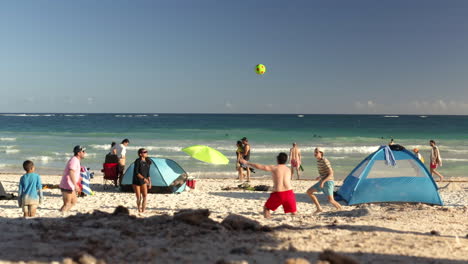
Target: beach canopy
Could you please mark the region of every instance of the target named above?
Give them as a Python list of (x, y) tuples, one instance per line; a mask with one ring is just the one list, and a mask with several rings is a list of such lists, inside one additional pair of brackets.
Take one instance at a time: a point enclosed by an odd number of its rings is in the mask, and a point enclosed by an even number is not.
[[(418, 202), (430, 204), (443, 205), (443, 203), (438, 192), (438, 188), (430, 173), (424, 165), (414, 154), (403, 148), (390, 148), (387, 146), (382, 146), (378, 150), (367, 157), (355, 168), (351, 172), (345, 179), (343, 184), (337, 192), (337, 198), (345, 200), (349, 205), (365, 203), (382, 202)], [(393, 159), (396, 164), (392, 164)]]
[(207, 146), (201, 145), (196, 145), (185, 148), (181, 150), (194, 158), (207, 163), (216, 164), (227, 164), (230, 162), (229, 161), (222, 153), (217, 150)]
[[(183, 168), (173, 160), (161, 158), (150, 158), (153, 163), (151, 164), (150, 169), (150, 175), (152, 187), (148, 192), (155, 193), (179, 193), (185, 190), (187, 177), (187, 174)], [(122, 180), (121, 191), (133, 191), (132, 186), (134, 170), (134, 162), (128, 168), (124, 174)]]

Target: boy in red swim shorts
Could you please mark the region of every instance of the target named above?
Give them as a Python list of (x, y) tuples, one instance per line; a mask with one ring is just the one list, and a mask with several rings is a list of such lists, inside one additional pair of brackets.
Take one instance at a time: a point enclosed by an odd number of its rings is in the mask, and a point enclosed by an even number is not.
[(278, 154), (277, 159), (277, 165), (266, 165), (251, 163), (241, 158), (240, 163), (260, 170), (269, 171), (272, 173), (273, 187), (273, 191), (264, 206), (263, 212), (265, 218), (270, 218), (271, 216), (270, 210), (275, 211), (282, 204), (285, 213), (290, 213), (295, 215), (297, 211), (296, 206), (296, 201), (295, 196), (290, 183), (291, 179), (291, 171), (286, 165), (288, 158), (287, 154), (282, 152)]

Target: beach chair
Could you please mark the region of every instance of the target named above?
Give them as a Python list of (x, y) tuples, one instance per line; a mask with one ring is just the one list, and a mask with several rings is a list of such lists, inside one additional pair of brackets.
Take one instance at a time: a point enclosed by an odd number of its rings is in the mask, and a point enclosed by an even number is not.
[(113, 186), (114, 186), (118, 179), (118, 163), (103, 163), (103, 169), (100, 171), (102, 171), (104, 175), (103, 180), (103, 185), (104, 189), (107, 189)]

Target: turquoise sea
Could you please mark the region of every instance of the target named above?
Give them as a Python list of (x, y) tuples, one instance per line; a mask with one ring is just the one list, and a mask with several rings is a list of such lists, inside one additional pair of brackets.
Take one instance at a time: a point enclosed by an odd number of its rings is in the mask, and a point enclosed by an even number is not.
[[(374, 151), (381, 145), (387, 144), (391, 138), (408, 149), (419, 148), (427, 163), (429, 159), (429, 140), (434, 139), (439, 145), (444, 164), (440, 172), (447, 176), (468, 176), (468, 116), (364, 115), (305, 115), (287, 114), (283, 115), (245, 114), (65, 114), (56, 113), (21, 114), (0, 114), (0, 173), (11, 173), (22, 174), (22, 162), (28, 158), (35, 163), (37, 172), (41, 174), (61, 174), (66, 162), (72, 154), (73, 146), (79, 144), (87, 147), (88, 154), (82, 165), (90, 167), (92, 171), (99, 172), (112, 141), (119, 142), (125, 138), (131, 139), (127, 155), (128, 163), (137, 158), (137, 148), (146, 147), (149, 151), (151, 156), (168, 158), (177, 161), (190, 175), (198, 177), (235, 177), (235, 142), (244, 136), (249, 138), (252, 148), (251, 162), (275, 164), (275, 154), (283, 151), (288, 153), (292, 142), (297, 142), (302, 151), (305, 177), (311, 179), (317, 175), (313, 150), (316, 146), (324, 147), (326, 155), (332, 163), (337, 178), (343, 178), (363, 159)], [(197, 144), (207, 145), (217, 149), (226, 155), (231, 160), (229, 165), (213, 165), (200, 162), (191, 158), (181, 151), (182, 148)], [(254, 177), (268, 176), (268, 174), (258, 170)]]

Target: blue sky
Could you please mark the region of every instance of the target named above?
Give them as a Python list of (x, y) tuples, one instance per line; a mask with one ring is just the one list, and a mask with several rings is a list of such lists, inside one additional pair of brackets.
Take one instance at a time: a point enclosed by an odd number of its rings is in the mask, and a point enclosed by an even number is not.
[[(460, 114), (468, 114), (468, 1), (257, 1), (251, 0), (227, 1), (181, 0), (163, 1), (36, 1), (1, 1), (0, 6), (0, 85), (1, 97), (0, 112), (120, 112), (179, 113), (267, 113)], [(262, 76), (255, 75), (254, 66), (259, 63), (266, 64), (267, 73)]]

